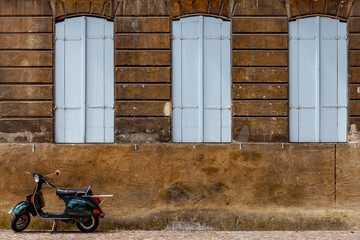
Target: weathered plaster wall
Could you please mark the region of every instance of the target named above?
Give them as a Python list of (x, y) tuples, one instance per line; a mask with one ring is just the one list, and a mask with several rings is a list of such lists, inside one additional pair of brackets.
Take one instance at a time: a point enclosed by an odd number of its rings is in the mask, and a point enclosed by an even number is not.
[[(358, 214), (360, 181), (356, 181), (360, 166), (357, 159), (360, 149), (353, 145), (315, 144), (268, 144), (194, 145), (172, 144), (134, 145), (35, 145), (33, 153), (31, 144), (19, 145), (2, 144), (0, 148), (0, 194), (2, 198), (0, 209), (5, 212), (32, 191), (33, 181), (24, 171), (32, 171), (47, 173), (60, 169), (62, 173), (60, 177), (52, 177), (52, 182), (60, 188), (82, 188), (92, 184), (94, 192), (100, 194), (115, 194), (114, 198), (106, 202), (103, 208), (107, 214), (102, 227), (159, 229), (173, 226), (182, 222), (190, 222), (217, 229), (338, 229), (355, 228), (360, 226)], [(46, 210), (62, 211), (63, 203), (55, 197), (55, 191), (45, 188)], [(8, 227), (8, 216), (4, 214), (2, 227)], [(35, 223), (35, 228), (44, 226)]]

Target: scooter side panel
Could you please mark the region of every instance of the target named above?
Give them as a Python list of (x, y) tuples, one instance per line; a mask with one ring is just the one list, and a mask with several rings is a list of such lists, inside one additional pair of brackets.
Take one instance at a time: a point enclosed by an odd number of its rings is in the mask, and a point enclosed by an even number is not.
[(34, 216), (38, 215), (37, 214), (32, 203), (26, 201), (22, 201), (16, 205), (15, 206), (11, 211), (17, 215), (21, 215), (25, 213), (25, 212), (29, 212)]
[(68, 203), (66, 211), (69, 216), (90, 216), (94, 215), (94, 210), (99, 209), (99, 207), (95, 204), (90, 201), (90, 200), (83, 198), (75, 198)]

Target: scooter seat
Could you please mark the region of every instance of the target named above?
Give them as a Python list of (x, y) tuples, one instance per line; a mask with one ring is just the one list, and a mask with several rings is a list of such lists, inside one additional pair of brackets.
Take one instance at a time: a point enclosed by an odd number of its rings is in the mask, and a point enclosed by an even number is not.
[[(56, 194), (59, 196), (80, 196), (85, 195), (85, 194), (87, 191), (87, 189), (56, 189)], [(90, 191), (89, 194), (91, 194)]]

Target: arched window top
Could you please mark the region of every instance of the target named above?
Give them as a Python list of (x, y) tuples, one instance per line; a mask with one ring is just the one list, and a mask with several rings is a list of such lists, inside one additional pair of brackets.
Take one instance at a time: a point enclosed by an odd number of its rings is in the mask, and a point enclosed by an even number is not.
[(189, 14), (173, 17), (172, 21), (176, 20), (189, 18), (193, 17), (197, 17), (201, 16), (210, 18), (219, 19), (227, 21), (230, 21), (230, 18), (225, 16), (215, 15), (216, 14), (200, 13), (196, 13), (192, 14)]
[(287, 0), (283, 0), (284, 5), (286, 9), (289, 20), (293, 20), (301, 18), (319, 16), (339, 19), (339, 20), (343, 21), (347, 21), (349, 17), (354, 1), (309, 1)]
[(114, 21), (114, 18), (100, 15), (94, 14), (87, 14), (81, 13), (83, 14), (72, 14), (66, 15), (59, 17), (58, 16), (55, 20), (56, 24), (58, 22), (64, 21), (63, 20), (72, 18), (81, 17), (91, 17), (95, 18), (104, 19), (108, 21)]
[(343, 18), (338, 16), (331, 15), (319, 14), (310, 14), (306, 15), (296, 16), (289, 18), (290, 21), (294, 21), (299, 19), (310, 18), (314, 17), (327, 18), (341, 21), (342, 22), (347, 22), (347, 18)]
[(173, 19), (177, 19), (185, 17), (193, 16), (197, 16), (201, 15), (206, 16), (221, 18), (226, 20), (230, 20), (231, 16), (236, 5), (235, 1), (229, 0), (221, 0), (223, 1), (215, 0), (200, 1), (186, 0), (180, 1), (169, 1), (168, 6), (168, 10), (170, 15)]
[(208, 19), (210, 21), (226, 22), (230, 22), (230, 19), (219, 16), (217, 16), (206, 14), (192, 14), (188, 15), (180, 16), (172, 19), (174, 20), (172, 21), (182, 21), (184, 22), (189, 21), (193, 21), (195, 19), (199, 19), (200, 17)]
[(58, 0), (56, 2), (55, 21), (59, 21), (66, 18), (84, 16), (89, 16), (103, 18), (109, 20), (113, 20), (114, 18), (113, 4), (109, 0), (87, 1), (76, 1), (72, 0), (68, 1)]

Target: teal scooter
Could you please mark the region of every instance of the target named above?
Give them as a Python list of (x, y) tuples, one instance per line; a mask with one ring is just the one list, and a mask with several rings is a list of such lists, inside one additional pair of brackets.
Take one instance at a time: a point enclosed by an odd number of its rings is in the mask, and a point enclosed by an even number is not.
[[(62, 221), (68, 223), (76, 224), (79, 229), (83, 232), (93, 232), (98, 226), (99, 222), (99, 218), (103, 218), (105, 214), (102, 210), (100, 206), (107, 197), (111, 197), (114, 195), (93, 195), (90, 185), (87, 189), (57, 189), (56, 192), (57, 196), (65, 202), (66, 208), (64, 212), (59, 214), (42, 212), (42, 209), (45, 205), (43, 195), (41, 191), (42, 185), (45, 183), (50, 186), (56, 188), (56, 186), (50, 183), (47, 179), (48, 176), (53, 175), (59, 176), (61, 171), (57, 170), (54, 174), (43, 175), (36, 173), (27, 173), (31, 175), (36, 183), (32, 194), (26, 197), (26, 201), (22, 201), (8, 212), (13, 215), (11, 223), (12, 229), (16, 232), (20, 232), (26, 229), (30, 222), (30, 214), (34, 217), (38, 215), (42, 218), (54, 220), (52, 232), (56, 231), (58, 221)], [(103, 197), (103, 201), (99, 200)]]

